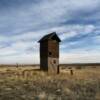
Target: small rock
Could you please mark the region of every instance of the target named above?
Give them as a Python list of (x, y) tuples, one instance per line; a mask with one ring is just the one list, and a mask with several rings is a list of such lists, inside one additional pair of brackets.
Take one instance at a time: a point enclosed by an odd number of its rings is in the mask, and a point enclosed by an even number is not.
[(65, 93), (69, 94), (73, 93), (72, 92), (70, 89), (66, 88), (64, 90)]
[(45, 92), (41, 92), (43, 93), (39, 94), (39, 98), (41, 99), (45, 99), (46, 97), (46, 93)]
[(48, 100), (56, 100), (56, 96), (51, 94), (52, 95), (48, 95)]
[(6, 91), (11, 91), (13, 89), (11, 88), (5, 88)]
[(61, 95), (61, 89), (57, 89), (56, 92), (57, 95)]
[(21, 98), (24, 99), (26, 98), (26, 95), (22, 95)]

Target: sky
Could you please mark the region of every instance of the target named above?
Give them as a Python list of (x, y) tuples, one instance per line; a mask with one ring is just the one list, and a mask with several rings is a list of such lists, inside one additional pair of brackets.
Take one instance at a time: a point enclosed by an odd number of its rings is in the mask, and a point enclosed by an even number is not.
[(15, 63), (24, 64), (37, 64), (40, 62), (39, 55), (39, 45), (38, 40), (45, 35), (52, 32), (56, 32), (61, 39), (62, 41), (60, 44), (60, 63), (100, 63), (100, 0), (0, 0), (0, 64), (17, 64)]

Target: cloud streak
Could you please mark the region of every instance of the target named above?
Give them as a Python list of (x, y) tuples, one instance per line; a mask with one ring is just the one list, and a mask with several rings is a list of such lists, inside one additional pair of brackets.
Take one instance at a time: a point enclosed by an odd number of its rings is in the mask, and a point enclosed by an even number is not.
[[(11, 1), (5, 0), (0, 0), (0, 63), (30, 63), (39, 63), (39, 45), (37, 42), (42, 36), (51, 32), (56, 31), (62, 41), (60, 48), (61, 53), (61, 57), (60, 61), (61, 63), (76, 62), (99, 62), (100, 60), (100, 52), (99, 54), (100, 48), (100, 17), (99, 19), (100, 13), (100, 0), (94, 0), (96, 1), (90, 0), (66, 0), (40, 0), (10, 0)], [(69, 56), (70, 60), (69, 62), (68, 58)]]

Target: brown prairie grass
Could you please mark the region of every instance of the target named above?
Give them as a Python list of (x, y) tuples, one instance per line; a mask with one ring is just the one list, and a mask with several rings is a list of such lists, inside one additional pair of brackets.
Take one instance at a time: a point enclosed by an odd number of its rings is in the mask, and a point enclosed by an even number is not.
[(0, 71), (0, 100), (100, 100), (100, 68), (93, 68), (77, 69), (73, 69), (73, 75), (70, 74), (70, 69), (63, 69), (59, 75), (50, 74), (37, 70), (32, 67), (27, 67), (23, 68), (21, 67), (17, 68), (13, 68), (9, 67), (11, 68), (1, 68)]

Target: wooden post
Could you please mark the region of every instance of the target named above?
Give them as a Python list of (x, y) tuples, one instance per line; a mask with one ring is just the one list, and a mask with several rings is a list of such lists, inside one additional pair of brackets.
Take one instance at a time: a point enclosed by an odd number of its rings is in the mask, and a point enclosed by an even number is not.
[(70, 74), (73, 75), (74, 73), (73, 74), (73, 69), (70, 69)]
[(57, 74), (59, 74), (60, 73), (59, 64), (57, 67)]
[(17, 62), (16, 64), (16, 68), (20, 67), (19, 66)]

